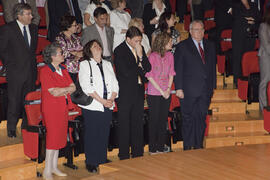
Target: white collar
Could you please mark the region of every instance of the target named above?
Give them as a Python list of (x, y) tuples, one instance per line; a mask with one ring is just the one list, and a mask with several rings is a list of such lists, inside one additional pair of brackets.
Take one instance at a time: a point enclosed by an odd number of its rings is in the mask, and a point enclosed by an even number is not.
[(25, 25), (23, 24), (18, 20), (16, 20), (16, 21), (22, 31), (23, 30), (24, 25), (27, 29), (29, 25)]

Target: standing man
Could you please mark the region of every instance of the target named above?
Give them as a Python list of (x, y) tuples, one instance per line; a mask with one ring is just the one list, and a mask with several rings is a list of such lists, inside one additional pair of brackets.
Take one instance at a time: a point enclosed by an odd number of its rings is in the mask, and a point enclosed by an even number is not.
[(119, 153), (118, 155), (121, 160), (130, 158), (130, 145), (132, 158), (142, 156), (144, 151), (143, 146), (143, 123), (144, 101), (144, 93), (145, 73), (151, 71), (151, 66), (141, 44), (142, 38), (142, 34), (138, 28), (131, 26), (127, 31), (126, 36), (126, 40), (119, 45), (115, 50), (115, 60), (116, 76), (118, 80), (119, 84), (119, 97), (117, 101), (118, 112), (119, 130)]
[(97, 7), (99, 8), (96, 8), (93, 14), (94, 16), (95, 22), (96, 23), (91, 26), (86, 26), (88, 27), (84, 29), (82, 35), (81, 42), (83, 46), (91, 40), (97, 39), (100, 43), (102, 45), (103, 51), (103, 59), (111, 62), (112, 64), (112, 57), (113, 49), (112, 51), (113, 45), (114, 33), (114, 29), (111, 27), (107, 26), (107, 21), (108, 15), (106, 9), (101, 7)]
[(40, 14), (39, 16), (36, 4), (36, 0), (2, 0), (3, 9), (4, 13), (4, 18), (6, 23), (7, 23), (11, 22), (15, 20), (15, 17), (13, 15), (13, 9), (15, 4), (20, 3), (26, 3), (30, 5), (31, 7), (33, 19), (32, 18), (32, 23), (38, 26), (40, 21)]
[(16, 17), (16, 20), (8, 24), (1, 26), (0, 33), (0, 59), (2, 59), (4, 64), (7, 69), (8, 95), (8, 101), (7, 124), (7, 131), (8, 137), (16, 137), (16, 126), (21, 113), (23, 113), (23, 121), (21, 127), (24, 128), (27, 126), (27, 122), (24, 111), (24, 101), (25, 95), (29, 92), (34, 90), (35, 86), (35, 82), (37, 74), (37, 68), (36, 64), (35, 53), (37, 45), (38, 33), (38, 26), (31, 24), (32, 16), (31, 6), (27, 4), (19, 3), (14, 6), (14, 17)]
[(79, 8), (78, 0), (47, 0), (47, 4), (48, 8), (49, 19), (48, 36), (47, 35), (48, 40), (52, 42), (54, 41), (56, 36), (59, 34), (60, 30), (59, 26), (60, 22), (60, 18), (65, 15), (69, 14), (76, 17), (76, 22), (79, 24), (78, 33), (81, 31), (82, 23), (83, 22), (81, 12)]
[(190, 31), (191, 37), (177, 45), (175, 56), (175, 72), (176, 70), (175, 82), (176, 96), (180, 98), (182, 117), (183, 115), (183, 123), (182, 130), (183, 134), (184, 150), (188, 150), (192, 148), (196, 149), (203, 148), (203, 139), (206, 126), (205, 121), (208, 109), (213, 91), (216, 86), (216, 56), (214, 44), (206, 39), (203, 39), (204, 35), (204, 27), (203, 22), (199, 20), (195, 20), (190, 25)]

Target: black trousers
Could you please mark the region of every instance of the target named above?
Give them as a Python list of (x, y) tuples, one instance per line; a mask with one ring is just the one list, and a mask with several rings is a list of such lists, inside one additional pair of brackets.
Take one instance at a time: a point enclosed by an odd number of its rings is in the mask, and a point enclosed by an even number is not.
[(248, 27), (247, 23), (244, 21), (247, 21), (239, 18), (234, 20), (232, 30), (232, 50), (233, 68), (234, 82), (237, 83), (237, 79), (242, 76), (242, 57), (245, 52), (253, 50), (255, 45), (255, 38), (251, 38), (247, 36), (247, 32), (246, 30)]
[(204, 148), (203, 147), (203, 141), (206, 124), (205, 122), (209, 105), (210, 105), (210, 96), (205, 93), (198, 97), (193, 97), (185, 96), (184, 99), (180, 99), (182, 116), (183, 118), (182, 131), (184, 147)]
[(204, 12), (205, 12), (204, 8), (203, 3), (196, 5), (194, 4), (192, 5), (194, 14), (194, 19), (192, 20), (202, 20), (203, 22), (204, 18)]
[[(128, 159), (130, 156), (130, 146), (131, 148), (131, 154), (133, 158), (136, 157), (142, 156), (144, 151), (143, 134), (143, 123), (144, 101), (144, 86), (138, 85), (137, 94), (131, 94), (129, 95), (133, 97), (123, 99), (123, 97), (120, 97), (117, 101), (118, 112), (119, 130), (118, 134), (119, 136), (119, 153), (118, 155), (121, 161), (123, 159)], [(121, 89), (120, 92), (121, 94)]]
[(150, 114), (149, 123), (149, 152), (154, 152), (158, 151), (162, 152), (164, 150), (164, 146), (166, 139), (167, 136), (166, 129), (168, 121), (168, 113), (171, 100), (171, 97), (167, 99), (166, 99), (161, 96), (156, 96), (148, 95), (147, 97), (147, 101), (149, 109), (149, 116)]
[(185, 13), (187, 12), (187, 0), (177, 0), (176, 3), (176, 10), (178, 17), (179, 15), (180, 21), (181, 22), (183, 22)]
[(16, 125), (17, 127), (18, 120), (21, 116), (22, 114), (23, 119), (21, 127), (23, 129), (27, 127), (27, 119), (24, 107), (24, 101), (25, 97), (27, 94), (35, 89), (35, 78), (33, 77), (26, 78), (25, 80), (19, 78), (19, 77), (15, 75), (9, 76), (9, 74), (7, 78), (8, 84), (8, 102), (7, 123), (7, 130), (16, 130)]
[(82, 107), (82, 112), (84, 119), (84, 126), (85, 130), (84, 137), (84, 146), (86, 161), (85, 161), (87, 165), (92, 165), (97, 166), (97, 165), (105, 163), (107, 158), (107, 151), (108, 143), (110, 128), (110, 123), (112, 119), (112, 111), (107, 108), (104, 109), (104, 112), (99, 111), (95, 111), (84, 109)]

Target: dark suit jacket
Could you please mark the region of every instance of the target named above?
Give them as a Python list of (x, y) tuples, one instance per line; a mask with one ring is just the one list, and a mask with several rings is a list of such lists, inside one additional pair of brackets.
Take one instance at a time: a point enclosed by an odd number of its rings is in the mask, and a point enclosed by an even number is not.
[[(56, 36), (57, 36), (60, 31), (59, 27), (60, 19), (63, 16), (69, 14), (69, 8), (67, 3), (66, 0), (48, 0), (48, 5), (49, 21), (48, 38), (50, 42), (54, 41)], [(78, 0), (72, 0), (74, 11), (75, 11), (76, 21), (78, 24), (82, 24), (83, 20), (82, 19), (80, 8), (79, 10)]]
[(17, 81), (23, 81), (27, 79), (27, 78), (31, 78), (36, 79), (36, 57), (35, 53), (37, 45), (38, 33), (38, 28), (36, 25), (32, 24), (29, 25), (29, 28), (31, 36), (31, 42), (30, 47), (26, 44), (22, 33), (16, 21), (10, 23), (0, 27), (0, 59), (3, 60), (4, 65), (7, 67), (7, 79), (9, 82), (9, 78), (16, 78)]
[(175, 90), (181, 89), (184, 91), (184, 95), (187, 96), (196, 97), (200, 96), (203, 91), (205, 84), (207, 88), (207, 92), (210, 96), (213, 92), (213, 90), (216, 86), (216, 57), (215, 48), (213, 43), (205, 39), (203, 41), (203, 45), (205, 57), (206, 64), (203, 64), (201, 57), (191, 37), (186, 40), (181, 42), (177, 46), (175, 53), (175, 69), (176, 73), (175, 80)]
[[(100, 42), (103, 47), (102, 41), (100, 35), (96, 26), (96, 24), (89, 26), (84, 29), (82, 35), (81, 39), (81, 43), (83, 46), (90, 41), (96, 39)], [(113, 52), (113, 45), (114, 33), (114, 29), (111, 27), (106, 26), (105, 28), (107, 37), (108, 48), (112, 56)]]
[[(7, 24), (8, 23), (14, 21), (13, 11), (14, 5), (18, 3), (18, 0), (3, 0), (2, 4), (3, 4), (4, 17)], [(36, 4), (36, 0), (26, 0), (26, 3), (30, 5), (31, 7), (32, 12), (33, 16), (32, 23), (39, 26), (40, 16), (37, 9)]]
[(138, 90), (138, 75), (140, 76), (142, 80), (146, 80), (144, 75), (145, 73), (150, 71), (151, 69), (151, 65), (148, 60), (148, 59), (143, 50), (143, 57), (142, 64), (143, 68), (138, 67), (137, 63), (136, 65), (136, 60), (132, 52), (128, 46), (127, 47), (126, 41), (124, 41), (117, 47), (116, 48), (114, 52), (115, 57), (114, 62), (115, 63), (116, 75), (119, 85), (119, 98), (120, 98), (125, 101), (129, 101), (131, 99), (137, 98)]

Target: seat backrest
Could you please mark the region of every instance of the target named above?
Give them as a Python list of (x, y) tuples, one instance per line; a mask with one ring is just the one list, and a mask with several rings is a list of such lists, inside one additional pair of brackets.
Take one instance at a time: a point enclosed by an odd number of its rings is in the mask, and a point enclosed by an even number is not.
[(230, 29), (226, 29), (222, 31), (221, 36), (221, 40), (220, 44), (222, 52), (224, 52), (232, 48), (232, 30)]
[(267, 106), (270, 106), (270, 80), (267, 85), (266, 93), (267, 97)]
[(258, 51), (249, 51), (245, 53), (244, 53), (242, 57), (242, 74), (244, 77), (248, 77), (251, 73), (255, 73), (260, 72), (259, 68), (258, 55)]
[(25, 98), (25, 109), (28, 121), (28, 125), (38, 125), (42, 119), (41, 110), (41, 91), (33, 91), (29, 93), (28, 93)]
[(38, 37), (38, 43), (36, 51), (37, 56), (38, 55), (40, 55), (43, 50), (46, 46), (50, 44), (50, 40), (49, 42), (45, 37)]
[(46, 17), (45, 8), (43, 7), (38, 7), (37, 10), (38, 8), (38, 12), (40, 16), (40, 22), (39, 26), (42, 27), (46, 27)]

